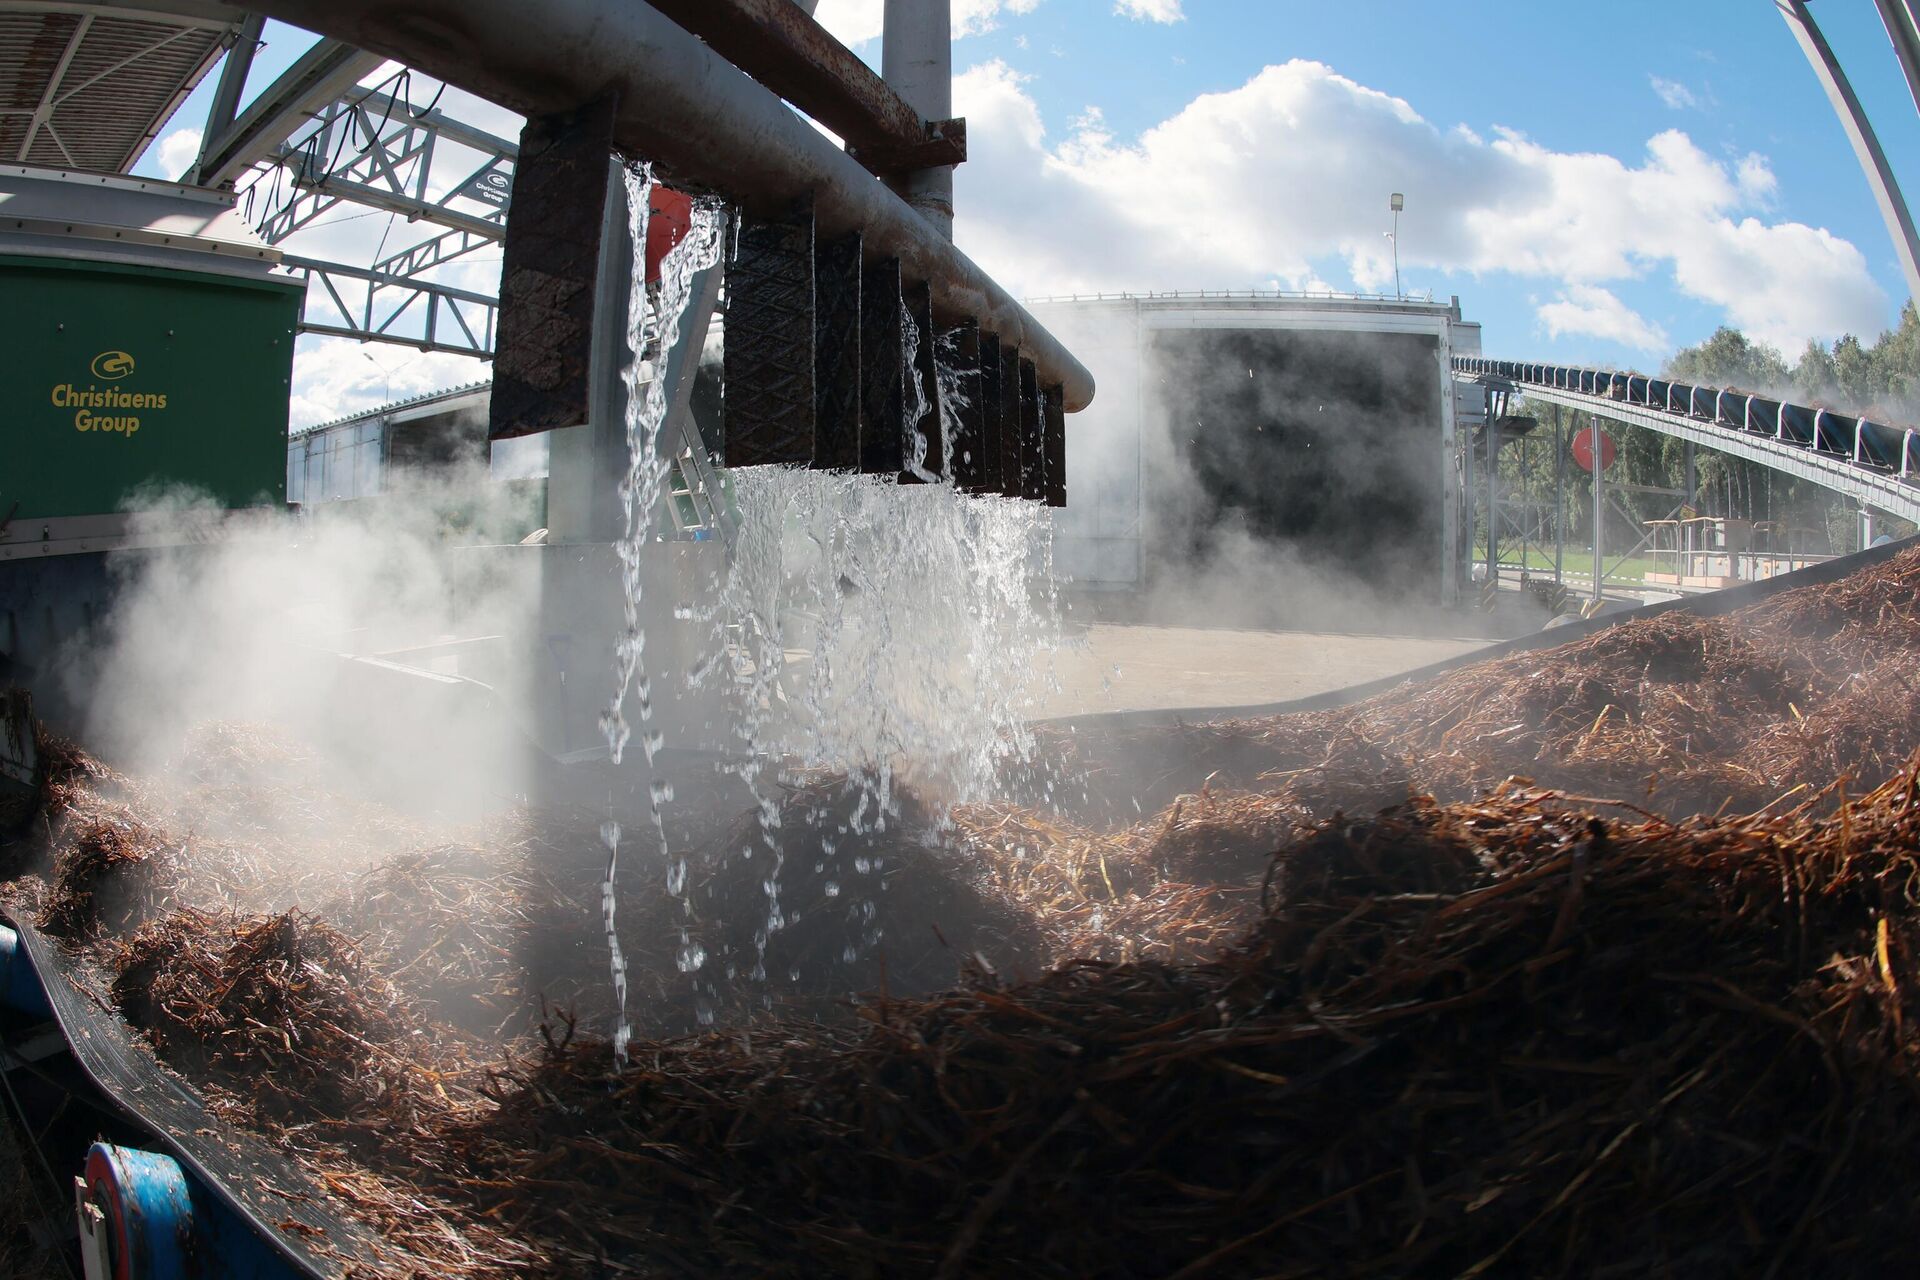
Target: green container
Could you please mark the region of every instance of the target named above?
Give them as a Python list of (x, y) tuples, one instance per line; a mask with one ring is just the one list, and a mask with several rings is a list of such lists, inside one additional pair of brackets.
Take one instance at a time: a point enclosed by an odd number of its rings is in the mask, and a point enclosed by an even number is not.
[(0, 255), (0, 504), (0, 519), (26, 520), (107, 514), (153, 506), (164, 495), (188, 493), (227, 508), (284, 503), (287, 428), (295, 328), (302, 306), (303, 286), (278, 279), (246, 279), (124, 264)]

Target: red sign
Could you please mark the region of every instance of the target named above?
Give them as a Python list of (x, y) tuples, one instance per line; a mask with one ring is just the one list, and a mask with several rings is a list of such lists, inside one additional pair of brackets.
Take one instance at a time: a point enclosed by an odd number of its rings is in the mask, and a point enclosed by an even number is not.
[(1610, 468), (1616, 460), (1617, 450), (1614, 441), (1597, 427), (1591, 427), (1574, 435), (1572, 449), (1575, 460), (1582, 469), (1592, 472), (1594, 456), (1594, 438), (1598, 436), (1602, 471)]

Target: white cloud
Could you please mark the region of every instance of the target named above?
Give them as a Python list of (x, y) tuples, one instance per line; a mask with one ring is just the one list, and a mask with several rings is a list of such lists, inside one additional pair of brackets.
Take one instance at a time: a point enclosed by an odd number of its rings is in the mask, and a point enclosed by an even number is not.
[(1185, 16), (1182, 10), (1182, 0), (1115, 0), (1114, 13), (1141, 21), (1150, 21), (1163, 24), (1171, 24), (1183, 20)]
[(189, 127), (181, 127), (168, 132), (159, 140), (157, 151), (161, 172), (170, 180), (178, 179), (197, 158), (202, 136), (200, 129)]
[(1608, 289), (1590, 285), (1572, 285), (1562, 292), (1558, 300), (1538, 308), (1538, 315), (1551, 337), (1590, 336), (1645, 351), (1658, 352), (1668, 349), (1669, 341), (1666, 331), (1637, 314)]
[[(1639, 159), (1552, 151), (1510, 130), (1486, 139), (1464, 128), (1440, 129), (1409, 105), (1308, 61), (1268, 67), (1236, 90), (1203, 95), (1135, 139), (1115, 139), (1095, 117), (1054, 139), (1019, 74), (997, 61), (974, 67), (956, 80), (956, 110), (969, 117), (971, 160), (957, 171), (958, 234), (964, 248), (1014, 291), (1035, 294), (1113, 289), (1239, 287), (1275, 279), (1309, 279), (1340, 261), (1356, 287), (1375, 290), (1393, 279), (1386, 196), (1395, 189), (1408, 194), (1399, 245), (1403, 276), (1413, 289), (1426, 269), (1541, 279), (1565, 307), (1593, 314), (1596, 297), (1573, 290), (1663, 275), (1679, 293), (1717, 308), (1750, 335), (1792, 352), (1810, 337), (1877, 331), (1885, 320), (1885, 299), (1856, 247), (1820, 229), (1760, 217), (1775, 183), (1763, 157), (1731, 165), (1710, 158), (1680, 130), (1657, 134)], [(1653, 328), (1621, 328), (1645, 341)]]
[[(845, 45), (853, 47), (882, 35), (884, 0), (821, 0), (814, 15), (818, 22)], [(955, 39), (981, 34), (997, 28), (1001, 14), (1022, 15), (1033, 11), (1041, 0), (952, 0), (951, 31)], [(1151, 0), (1162, 4), (1168, 0)]]
[(1677, 110), (1694, 109), (1700, 105), (1699, 100), (1693, 92), (1684, 84), (1655, 75), (1649, 75), (1650, 84), (1656, 94), (1667, 107)]

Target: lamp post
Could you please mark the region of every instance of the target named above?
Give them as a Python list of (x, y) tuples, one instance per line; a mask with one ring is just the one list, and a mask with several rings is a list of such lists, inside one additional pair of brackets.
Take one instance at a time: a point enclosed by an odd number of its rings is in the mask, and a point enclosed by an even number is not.
[(1398, 219), (1405, 206), (1405, 199), (1403, 193), (1393, 192), (1390, 198), (1390, 210), (1393, 216), (1393, 230), (1388, 234), (1393, 246), (1393, 257), (1396, 292), (1396, 301), (1403, 298), (1398, 260)]

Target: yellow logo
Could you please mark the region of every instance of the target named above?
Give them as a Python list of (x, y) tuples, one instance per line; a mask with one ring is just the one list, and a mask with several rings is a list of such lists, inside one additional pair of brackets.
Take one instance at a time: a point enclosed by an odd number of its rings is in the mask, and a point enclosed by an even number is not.
[(111, 350), (100, 353), (95, 357), (91, 365), (91, 369), (95, 377), (105, 380), (117, 380), (132, 373), (135, 368), (135, 362), (131, 355), (123, 351)]

